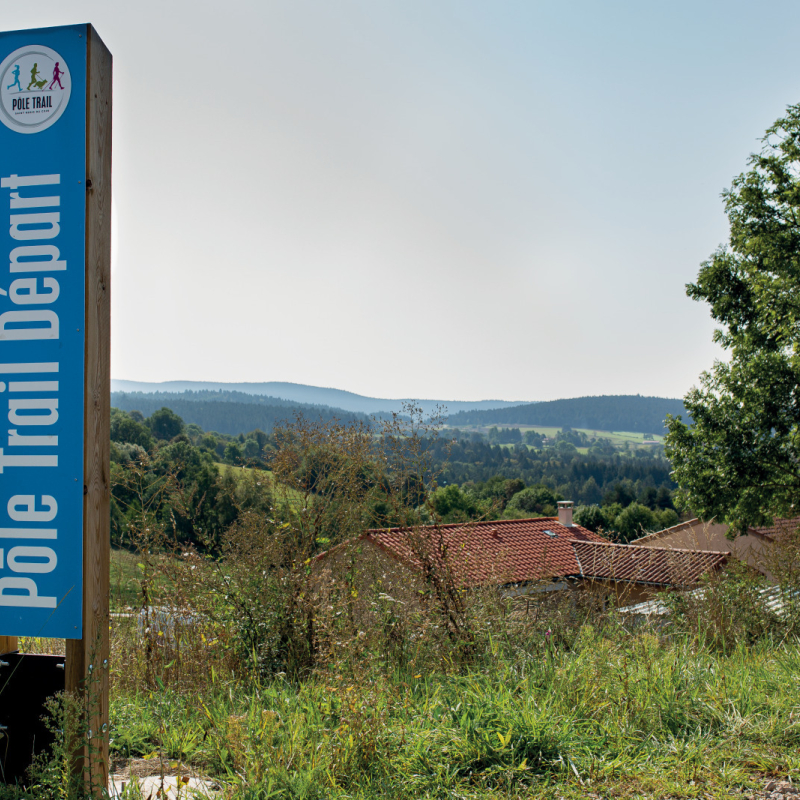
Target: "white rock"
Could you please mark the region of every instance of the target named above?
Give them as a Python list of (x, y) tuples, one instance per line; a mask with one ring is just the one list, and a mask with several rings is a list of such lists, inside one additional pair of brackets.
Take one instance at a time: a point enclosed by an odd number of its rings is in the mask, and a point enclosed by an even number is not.
[(112, 776), (110, 781), (109, 790), (111, 800), (118, 800), (123, 796), (123, 788), (133, 780), (138, 780), (142, 796), (146, 800), (157, 797), (166, 800), (193, 800), (201, 798), (217, 798), (219, 791), (219, 785), (212, 780), (190, 777), (187, 782), (182, 778), (174, 776), (151, 776), (140, 778), (121, 778)]

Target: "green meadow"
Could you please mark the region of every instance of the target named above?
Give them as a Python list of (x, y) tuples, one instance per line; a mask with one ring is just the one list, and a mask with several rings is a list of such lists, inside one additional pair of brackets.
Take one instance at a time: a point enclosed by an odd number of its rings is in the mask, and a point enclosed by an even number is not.
[[(641, 444), (644, 440), (644, 434), (635, 432), (615, 431), (607, 431), (584, 428), (571, 428), (573, 430), (585, 433), (588, 437), (598, 439), (602, 438), (607, 439), (615, 446), (623, 446), (627, 441), (631, 444)], [(499, 427), (506, 427), (519, 428), (522, 434), (529, 430), (535, 431), (545, 437), (554, 438), (562, 428), (555, 426), (508, 425)], [(476, 431), (487, 435), (492, 426), (470, 426), (460, 429), (466, 432)], [(664, 436), (653, 434), (653, 440), (663, 442)]]
[(723, 653), (688, 637), (665, 641), (650, 632), (631, 635), (584, 626), (569, 647), (499, 635), (472, 666), (432, 665), (428, 657), (406, 669), (381, 666), (371, 656), (339, 653), (337, 659), (305, 680), (246, 678), (212, 668), (206, 680), (184, 690), (171, 686), (165, 674), (140, 687), (116, 685), (111, 708), (113, 755), (161, 760), (172, 772), (180, 763), (218, 780), (226, 798), (436, 799), (654, 797), (728, 798), (742, 796), (771, 776), (800, 776), (800, 729), (797, 687), (800, 683), (800, 649), (796, 641), (734, 647)]

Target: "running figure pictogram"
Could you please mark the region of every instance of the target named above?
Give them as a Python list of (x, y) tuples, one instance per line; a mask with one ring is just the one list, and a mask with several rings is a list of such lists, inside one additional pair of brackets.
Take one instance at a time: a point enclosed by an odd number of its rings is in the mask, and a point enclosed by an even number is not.
[(32, 86), (42, 89), (46, 80), (37, 80), (41, 77), (38, 71), (38, 64), (34, 63), (33, 67), (31, 70), (31, 80), (26, 90), (30, 90)]
[(61, 83), (60, 78), (64, 73), (59, 68), (59, 62), (56, 62), (53, 72), (53, 79), (48, 88), (48, 89), (52, 89), (54, 84), (58, 83), (59, 87), (63, 90), (64, 87)]
[(12, 73), (14, 77), (14, 81), (11, 85), (7, 86), (7, 90), (10, 90), (14, 85), (18, 86), (20, 92), (22, 89), (21, 84), (19, 79), (20, 75), (20, 65), (16, 64)]

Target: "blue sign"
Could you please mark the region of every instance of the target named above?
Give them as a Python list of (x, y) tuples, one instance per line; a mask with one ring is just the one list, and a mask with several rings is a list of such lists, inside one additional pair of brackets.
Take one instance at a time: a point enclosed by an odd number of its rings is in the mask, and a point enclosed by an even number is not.
[(78, 25), (34, 30), (0, 33), (0, 635), (75, 638), (82, 636), (84, 385), (87, 25)]

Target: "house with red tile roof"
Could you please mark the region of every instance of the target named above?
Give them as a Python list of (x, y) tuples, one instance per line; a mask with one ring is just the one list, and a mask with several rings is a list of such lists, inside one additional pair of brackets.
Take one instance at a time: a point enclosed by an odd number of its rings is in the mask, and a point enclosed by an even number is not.
[(728, 553), (631, 546), (609, 542), (594, 532), (573, 523), (571, 503), (561, 502), (558, 517), (488, 521), (402, 528), (368, 530), (354, 542), (348, 542), (317, 558), (324, 559), (356, 548), (361, 559), (369, 554), (378, 559), (385, 576), (393, 565), (407, 575), (405, 580), (435, 580), (447, 575), (452, 585), (470, 588), (501, 586), (518, 592), (542, 587), (559, 588), (589, 588), (628, 603), (640, 602), (667, 588), (694, 586), (705, 573), (720, 569), (728, 559)]

